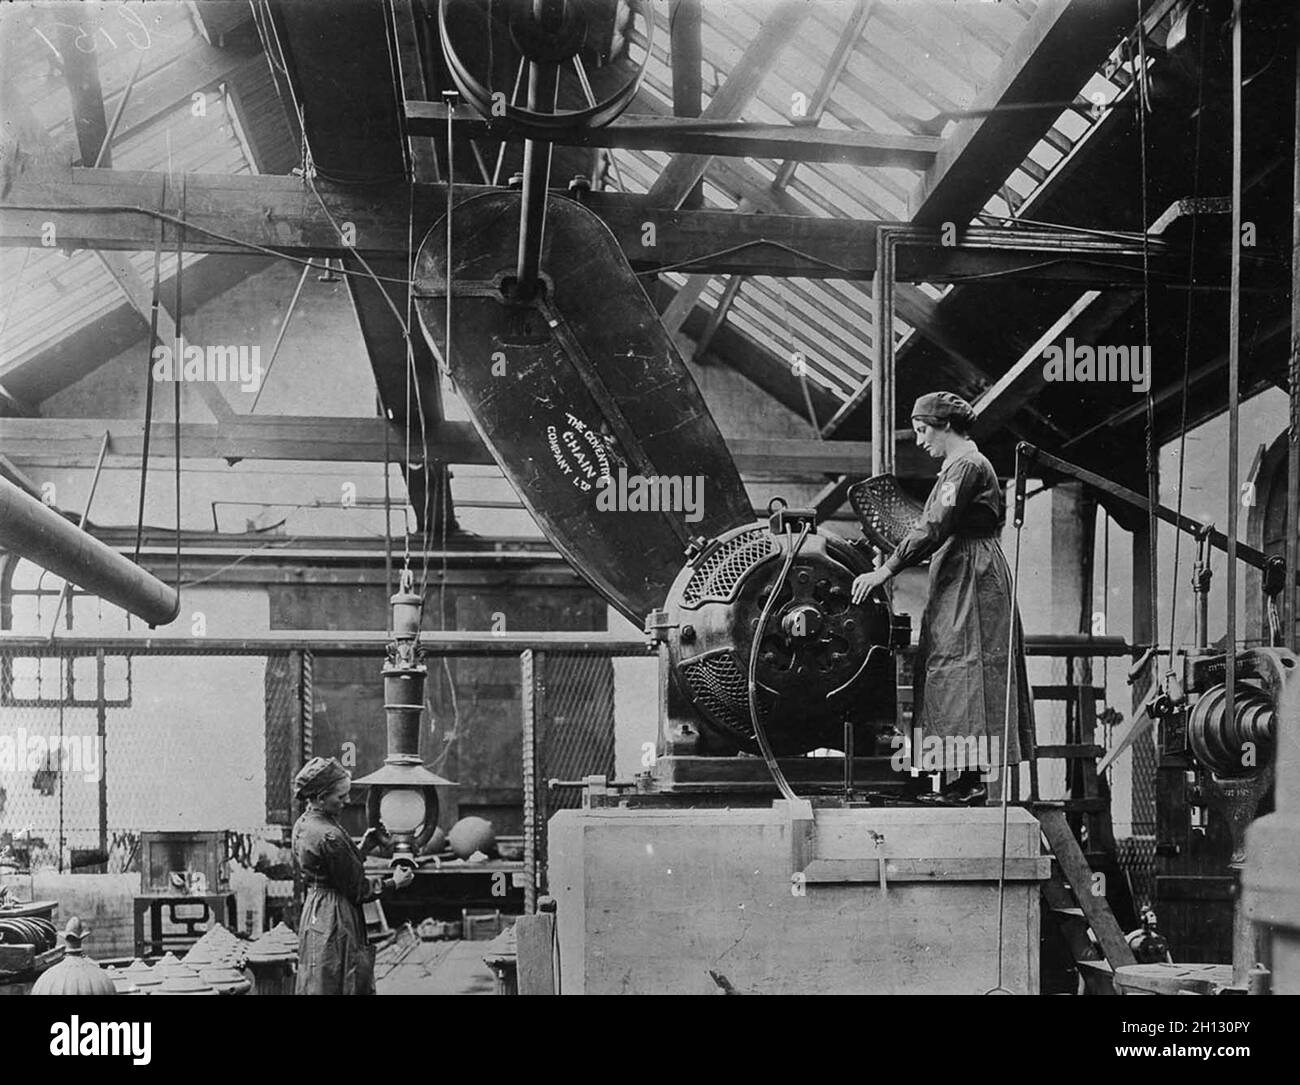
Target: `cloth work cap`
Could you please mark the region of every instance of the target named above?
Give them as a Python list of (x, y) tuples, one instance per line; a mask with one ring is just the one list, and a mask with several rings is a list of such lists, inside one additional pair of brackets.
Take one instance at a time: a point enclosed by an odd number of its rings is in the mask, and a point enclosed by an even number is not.
[(964, 399), (951, 392), (940, 391), (923, 395), (915, 401), (911, 414), (912, 418), (932, 419), (946, 421), (953, 418), (969, 421), (975, 417), (975, 413), (971, 405)]
[(304, 765), (295, 778), (295, 793), (300, 800), (319, 795), (341, 780), (350, 778), (349, 774), (336, 758), (314, 757)]

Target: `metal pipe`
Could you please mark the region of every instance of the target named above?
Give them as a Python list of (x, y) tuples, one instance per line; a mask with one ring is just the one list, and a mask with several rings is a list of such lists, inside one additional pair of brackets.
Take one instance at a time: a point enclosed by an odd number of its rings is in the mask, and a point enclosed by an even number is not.
[(5, 479), (0, 478), (0, 547), (10, 550), (87, 591), (119, 606), (154, 626), (167, 624), (176, 619), (180, 609), (179, 593), (100, 541), (71, 524), (61, 516)]
[[(536, 292), (542, 247), (552, 151), (552, 144), (528, 139), (525, 143), (524, 153), (520, 229), (516, 275), (517, 296), (521, 300), (531, 300)], [(558, 82), (558, 70), (555, 65), (532, 62), (529, 66), (528, 109), (538, 109), (540, 103), (549, 101), (548, 108), (553, 109)]]
[(1240, 303), (1242, 188), (1242, 0), (1234, 0), (1232, 43), (1232, 238), (1230, 270), (1231, 282), (1229, 321), (1227, 411), (1228, 415), (1227, 512), (1226, 547), (1227, 558), (1226, 583), (1226, 627), (1225, 712), (1230, 719), (1233, 715), (1236, 680), (1237, 539), (1239, 516), (1239, 449)]
[(1195, 563), (1192, 580), (1193, 593), (1195, 598), (1194, 617), (1194, 642), (1197, 654), (1204, 654), (1208, 649), (1208, 622), (1209, 618), (1208, 605), (1211, 580), (1211, 570), (1203, 548), (1202, 548)]
[(145, 58), (145, 50), (140, 50), (134, 68), (124, 88), (93, 164), (94, 168), (108, 167), (110, 146), (116, 134), (127, 103), (135, 86)]
[[(523, 301), (531, 301), (536, 293), (543, 238), (552, 151), (552, 143), (527, 140), (524, 148), (522, 200), (516, 275), (517, 297)], [(528, 106), (529, 111), (554, 112), (557, 99), (559, 68), (555, 63), (529, 61)], [(533, 0), (533, 18), (544, 26), (553, 25), (563, 13), (564, 4), (558, 0)]]
[[(84, 506), (77, 526), (84, 531), (92, 503), (97, 489), (110, 439), (109, 433), (105, 432)], [(65, 579), (59, 594), (48, 638), (52, 642), (57, 631), (59, 620), (69, 592), (69, 582)]]
[(895, 231), (882, 226), (877, 232), (877, 269), (873, 281), (875, 364), (871, 377), (872, 415), (872, 474), (876, 475), (895, 472), (894, 404), (893, 295), (894, 291)]

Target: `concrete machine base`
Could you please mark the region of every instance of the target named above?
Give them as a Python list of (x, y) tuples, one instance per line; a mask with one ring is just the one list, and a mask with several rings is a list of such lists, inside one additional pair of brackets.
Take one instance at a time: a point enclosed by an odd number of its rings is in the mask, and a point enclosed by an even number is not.
[[(812, 824), (792, 819), (790, 805), (780, 802), (767, 809), (602, 808), (560, 811), (549, 822), (549, 890), (556, 901), (560, 993), (772, 993), (983, 993), (998, 984), (998, 877), (1001, 866), (1002, 812), (994, 808), (824, 807), (812, 810)], [(1039, 980), (1039, 884), (1050, 876), (1050, 858), (1041, 853), (1039, 824), (1027, 811), (1009, 808), (1001, 986), (1013, 993), (1037, 993)]]

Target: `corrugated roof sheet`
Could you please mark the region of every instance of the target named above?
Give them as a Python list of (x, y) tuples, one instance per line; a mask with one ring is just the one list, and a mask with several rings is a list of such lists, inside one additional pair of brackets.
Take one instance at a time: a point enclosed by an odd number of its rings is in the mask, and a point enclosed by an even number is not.
[[(57, 249), (5, 249), (0, 255), (6, 287), (0, 319), (0, 375), (42, 353), (58, 340), (118, 309), (124, 301), (118, 287), (94, 253), (82, 251), (67, 255)], [(185, 62), (192, 49), (206, 45), (194, 27), (186, 5), (179, 3), (103, 5), (86, 25), (94, 28), (85, 39), (73, 35), (73, 46), (96, 54), (107, 119), (111, 120), (134, 73), (138, 83)], [(240, 132), (226, 95), (207, 95), (203, 114), (196, 116), (189, 99), (171, 105), (148, 122), (126, 127), (111, 147), (112, 166), (119, 169), (234, 174), (255, 172), (240, 139)], [(78, 158), (68, 90), (58, 64), (60, 9), (30, 7), (13, 13), (5, 32), (17, 35), (11, 68), (5, 75), (46, 134), (51, 150)], [(153, 279), (153, 252), (135, 252), (128, 257), (146, 284)], [(162, 254), (161, 277), (169, 280), (175, 268), (175, 254)], [(186, 256), (186, 269), (204, 257)], [(139, 98), (129, 99), (124, 120)]]
[[(960, 119), (941, 115), (971, 109), (1038, 5), (1023, 0), (992, 4), (876, 3), (829, 98), (821, 123), (825, 128), (947, 136)], [(751, 277), (744, 282), (728, 314), (729, 325), (788, 365), (797, 354), (805, 360), (807, 377), (844, 401), (869, 377), (874, 338), (869, 283)], [(923, 175), (919, 170), (805, 162), (799, 166), (785, 192), (813, 215), (906, 222), (908, 199)], [(740, 119), (770, 122), (788, 122), (796, 92), (811, 98), (857, 5), (832, 2), (816, 6), (782, 54)], [(1065, 110), (984, 210), (996, 216), (1010, 216), (1047, 178), (1094, 123), (1087, 111), (1094, 101), (1109, 102), (1127, 83), (1126, 73), (1111, 61), (1109, 78), (1098, 72), (1077, 100), (1078, 107)], [(757, 33), (777, 0), (727, 0), (703, 4), (702, 44), (706, 103)], [(671, 113), (671, 67), (667, 34), (660, 32), (634, 112)], [(661, 152), (615, 151), (612, 180), (628, 192), (646, 193), (671, 157)], [(706, 206), (732, 209), (744, 194), (729, 188), (721, 171), (712, 170), (704, 186)], [(775, 180), (781, 162), (753, 159), (730, 162), (766, 189)], [(701, 296), (706, 305), (717, 307), (725, 285), (715, 278)], [(895, 315), (897, 342), (905, 340), (914, 330)], [(930, 298), (941, 297), (947, 288), (920, 284)], [(676, 287), (686, 276), (670, 272), (663, 277)]]

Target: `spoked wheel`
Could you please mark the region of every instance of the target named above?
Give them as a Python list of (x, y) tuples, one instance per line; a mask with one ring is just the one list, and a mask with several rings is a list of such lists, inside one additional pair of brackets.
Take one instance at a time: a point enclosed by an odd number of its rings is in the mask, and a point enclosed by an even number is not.
[[(648, 0), (617, 3), (607, 0), (440, 0), (439, 24), (443, 53), (458, 91), (482, 115), (550, 129), (608, 125), (626, 109), (639, 89), (652, 52), (655, 28), (654, 10)], [(558, 78), (554, 105), (531, 94), (529, 65), (548, 66)]]

